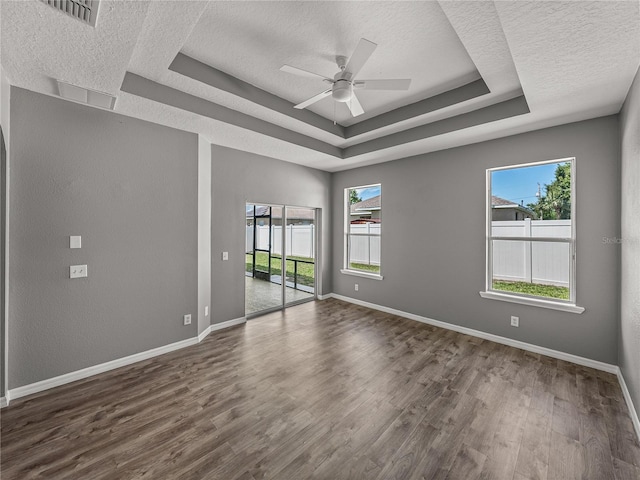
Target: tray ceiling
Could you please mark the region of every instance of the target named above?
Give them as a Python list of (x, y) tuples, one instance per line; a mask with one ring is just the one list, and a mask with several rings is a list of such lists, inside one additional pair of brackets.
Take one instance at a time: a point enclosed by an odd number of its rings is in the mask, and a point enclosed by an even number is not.
[(332, 78), (339, 70), (336, 63), (336, 55), (350, 56), (362, 36), (379, 45), (357, 77), (364, 79), (389, 78), (410, 78), (412, 82), (409, 92), (357, 91), (358, 97), (366, 113), (356, 118), (351, 117), (345, 104), (336, 104), (329, 98), (312, 105), (309, 109), (330, 120), (336, 119), (341, 125), (350, 125), (458, 86), (480, 77), (472, 60), (437, 2), (210, 2), (181, 50), (189, 56), (296, 104), (301, 102), (326, 89), (328, 85), (320, 79), (303, 78), (278, 70), (284, 63)]
[[(218, 144), (330, 171), (340, 170), (618, 112), (636, 72), (640, 57), (640, 18), (638, 1), (587, 2), (579, 1), (468, 1), (363, 2), (127, 1), (100, 1), (96, 28), (82, 24), (40, 2), (0, 2), (1, 45), (0, 62), (12, 85), (56, 96), (55, 79), (117, 96), (115, 112), (198, 133)], [(327, 88), (322, 81), (297, 77), (278, 70), (284, 63), (330, 76), (336, 72), (335, 55), (350, 55), (361, 37), (379, 44), (358, 78), (412, 78), (412, 86), (408, 92), (357, 92), (366, 114), (352, 119), (344, 105), (327, 98), (305, 111), (293, 110), (293, 105)]]

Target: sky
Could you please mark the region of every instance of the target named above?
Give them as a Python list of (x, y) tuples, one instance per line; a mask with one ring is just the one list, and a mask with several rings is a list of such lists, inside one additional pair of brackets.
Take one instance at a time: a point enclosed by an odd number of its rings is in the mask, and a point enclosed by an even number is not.
[(538, 183), (540, 183), (540, 191), (543, 196), (545, 191), (544, 186), (553, 182), (555, 170), (558, 164), (552, 163), (541, 165), (504, 170), (500, 170), (492, 172), (491, 176), (492, 195), (520, 204), (522, 200), (525, 206), (530, 203), (535, 203), (537, 198), (536, 194), (538, 190)]
[(376, 186), (369, 187), (362, 189), (357, 189), (359, 197), (362, 199), (360, 200), (366, 200), (375, 196), (380, 195), (381, 190), (381, 186), (380, 185), (376, 185)]

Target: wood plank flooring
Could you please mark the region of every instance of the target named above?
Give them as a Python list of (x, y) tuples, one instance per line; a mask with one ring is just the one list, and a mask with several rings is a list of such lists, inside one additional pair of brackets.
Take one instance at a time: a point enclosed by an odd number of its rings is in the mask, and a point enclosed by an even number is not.
[(252, 320), (243, 325), (212, 334), (201, 344), (13, 402), (1, 412), (1, 479), (217, 479), (228, 480), (377, 479), (640, 480), (640, 449), (617, 379), (612, 375), (331, 299), (302, 305)]

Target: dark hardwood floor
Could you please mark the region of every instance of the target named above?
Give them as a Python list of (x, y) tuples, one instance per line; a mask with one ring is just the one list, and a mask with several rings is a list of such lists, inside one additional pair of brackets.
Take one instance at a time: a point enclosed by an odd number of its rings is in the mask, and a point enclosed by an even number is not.
[(221, 479), (225, 480), (300, 479), (539, 479), (640, 480), (640, 450), (617, 379), (613, 375), (334, 300), (301, 305), (252, 320), (244, 325), (213, 333), (201, 344), (13, 402), (1, 414), (1, 479)]

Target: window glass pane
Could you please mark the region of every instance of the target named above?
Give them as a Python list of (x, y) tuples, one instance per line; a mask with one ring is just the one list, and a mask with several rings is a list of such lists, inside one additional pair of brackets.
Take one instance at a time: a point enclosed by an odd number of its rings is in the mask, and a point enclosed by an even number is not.
[(346, 268), (350, 269), (376, 273), (380, 273), (380, 263), (382, 218), (381, 185), (377, 184), (364, 187), (355, 187), (347, 189), (346, 222), (346, 237), (347, 262)]
[(376, 273), (380, 273), (380, 236), (368, 235), (349, 235), (348, 268)]
[[(566, 300), (571, 300), (572, 258), (571, 246), (572, 232), (572, 181), (571, 177), (572, 161), (563, 161), (503, 169), (491, 170), (490, 215), (490, 244), (492, 263), (491, 289), (525, 295)], [(552, 242), (528, 241), (527, 238), (554, 238), (566, 240)], [(499, 240), (495, 237), (516, 237), (524, 240)]]
[(570, 274), (571, 268), (570, 243), (558, 242), (528, 241), (500, 240), (492, 240), (492, 289), (525, 295), (566, 300), (570, 300)]
[(348, 189), (349, 214), (348, 223), (350, 233), (352, 230), (352, 225), (377, 224), (381, 224), (381, 184), (365, 187), (357, 187)]
[(493, 222), (503, 222), (492, 224), (492, 236), (521, 236), (523, 226), (522, 222), (527, 219), (538, 221), (565, 220), (570, 226), (571, 214), (571, 162), (560, 162), (491, 171), (491, 216)]
[(316, 256), (315, 225), (315, 210), (308, 208), (286, 207), (285, 243), (286, 247), (286, 276), (285, 303), (287, 304), (309, 298), (313, 298), (315, 290), (315, 260)]

